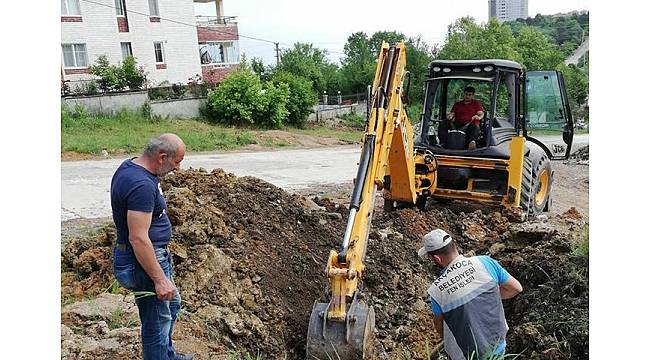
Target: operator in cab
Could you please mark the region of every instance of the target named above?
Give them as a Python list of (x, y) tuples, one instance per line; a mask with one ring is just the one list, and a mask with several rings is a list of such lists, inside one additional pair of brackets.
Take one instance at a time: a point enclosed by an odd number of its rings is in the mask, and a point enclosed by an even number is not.
[(479, 359), (498, 357), (505, 355), (507, 326), (502, 300), (514, 297), (523, 290), (519, 281), (512, 276), (496, 261), (488, 256), (465, 257), (459, 253), (456, 245), (449, 234), (441, 229), (436, 229), (423, 236), (423, 247), (418, 250), (418, 256), (423, 259), (429, 259), (443, 269), (427, 291), (431, 300), (431, 308), (434, 315), (434, 328), (443, 337), (445, 350), (452, 360)]
[(480, 101), (474, 99), (475, 93), (475, 88), (471, 86), (467, 86), (464, 90), (464, 95), (463, 100), (456, 102), (453, 106), (451, 110), (447, 115), (447, 120), (440, 123), (439, 135), (442, 146), (446, 148), (448, 143), (448, 131), (451, 129), (460, 130), (466, 133), (466, 149), (472, 150), (476, 149), (476, 142), (480, 134), (480, 122), (484, 116), (484, 109)]

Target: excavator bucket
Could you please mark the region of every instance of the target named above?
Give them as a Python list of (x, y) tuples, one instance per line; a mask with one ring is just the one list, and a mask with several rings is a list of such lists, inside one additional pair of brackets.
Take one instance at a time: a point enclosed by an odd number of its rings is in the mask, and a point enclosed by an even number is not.
[(307, 338), (306, 359), (313, 360), (341, 360), (372, 359), (374, 351), (374, 326), (375, 316), (373, 308), (360, 301), (355, 300), (351, 305), (344, 321), (327, 320), (328, 303), (315, 303), (311, 313)]

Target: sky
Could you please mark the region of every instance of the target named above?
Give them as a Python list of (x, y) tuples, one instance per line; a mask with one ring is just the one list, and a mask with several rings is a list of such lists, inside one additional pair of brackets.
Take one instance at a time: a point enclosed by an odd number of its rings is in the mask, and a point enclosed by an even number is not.
[[(239, 34), (280, 43), (280, 48), (291, 48), (295, 42), (311, 43), (316, 47), (329, 50), (331, 60), (335, 62), (342, 56), (344, 46), (349, 35), (355, 32), (362, 31), (369, 35), (381, 30), (402, 32), (407, 36), (421, 36), (428, 45), (443, 44), (448, 24), (463, 16), (472, 16), (479, 22), (486, 22), (488, 18), (488, 0), (425, 1), (419, 0), (356, 0), (332, 0), (325, 2), (298, 0), (247, 0), (223, 0), (224, 16), (237, 16)], [(538, 13), (546, 15), (577, 10), (589, 10), (589, 0), (529, 0), (529, 16), (533, 17)], [(266, 63), (275, 64), (275, 45), (269, 42), (256, 41), (240, 37), (240, 54), (246, 54), (247, 58), (260, 57)], [(215, 3), (195, 3), (195, 13), (202, 15), (216, 15)]]

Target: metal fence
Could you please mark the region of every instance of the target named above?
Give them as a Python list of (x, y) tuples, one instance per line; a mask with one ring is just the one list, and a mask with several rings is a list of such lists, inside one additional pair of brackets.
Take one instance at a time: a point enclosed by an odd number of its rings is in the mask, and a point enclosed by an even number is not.
[(350, 105), (357, 104), (361, 102), (365, 102), (367, 99), (367, 93), (359, 93), (355, 94), (343, 95), (339, 92), (336, 94), (331, 94), (323, 93), (319, 98), (319, 105)]

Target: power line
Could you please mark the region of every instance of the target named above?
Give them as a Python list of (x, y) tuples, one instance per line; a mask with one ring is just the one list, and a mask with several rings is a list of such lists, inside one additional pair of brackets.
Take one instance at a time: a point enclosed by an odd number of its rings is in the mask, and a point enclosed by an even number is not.
[[(190, 26), (196, 28), (200, 27), (206, 30), (227, 35), (236, 36), (259, 41), (267, 42), (273, 44), (277, 43), (275, 41), (253, 37), (240, 34), (223, 31), (218, 30), (213, 28), (204, 27), (194, 24), (187, 23), (176, 20), (158, 16), (155, 16), (163, 20), (181, 25)], [(119, 9), (112, 5), (105, 4), (90, 0), (80, 0), (82, 1), (114, 9)], [(129, 9), (125, 9), (128, 13), (132, 13), (140, 15), (147, 17), (150, 17), (150, 14), (144, 13)]]
[[(200, 26), (196, 24), (192, 24), (160, 16), (155, 16), (162, 20), (164, 20), (169, 22), (192, 27), (197, 29), (200, 28), (207, 31), (211, 31), (217, 33), (249, 39), (269, 43), (275, 46), (276, 60), (279, 64), (280, 54), (279, 44), (280, 45), (291, 47), (292, 45), (261, 38), (244, 35), (240, 33), (233, 33), (208, 27)], [(85, 2), (113, 9), (119, 9), (111, 4), (106, 4), (91, 0), (80, 0)], [(150, 17), (150, 14), (140, 12), (126, 8), (125, 7), (124, 12), (132, 13), (146, 17)], [(330, 53), (334, 54), (347, 55), (343, 52), (327, 49), (323, 49)]]

